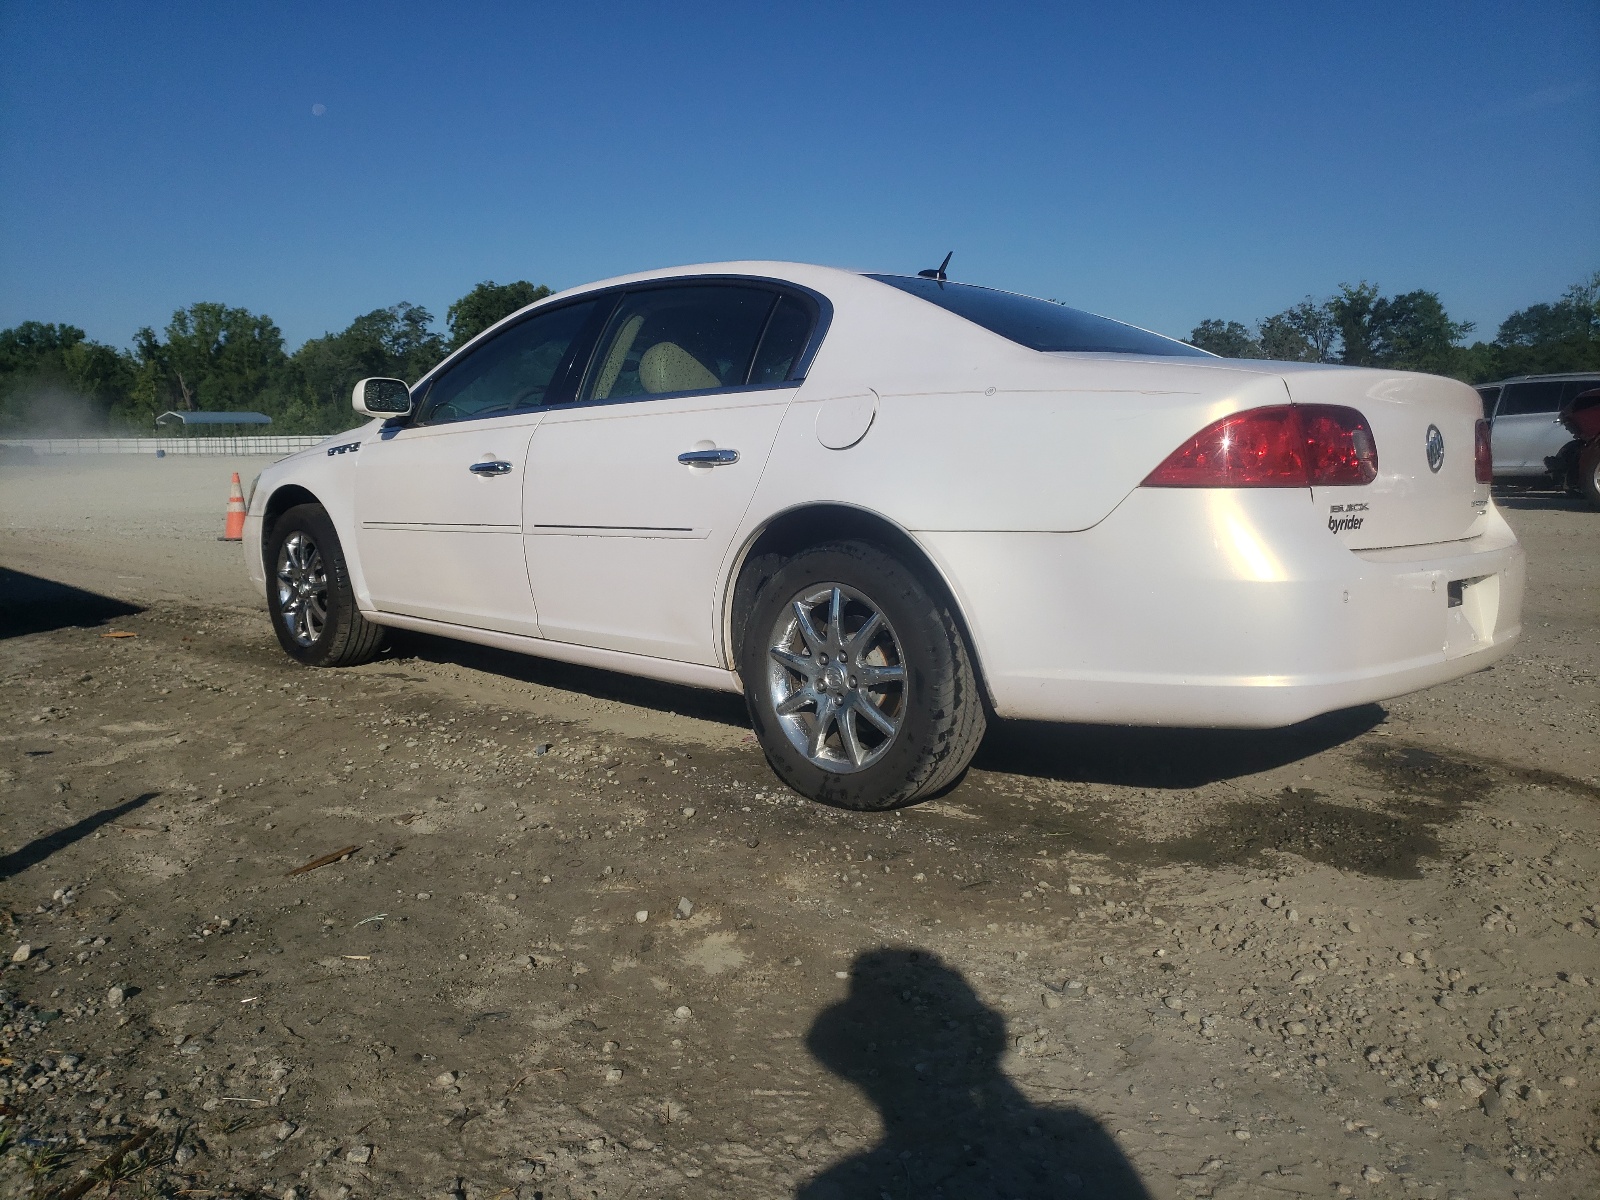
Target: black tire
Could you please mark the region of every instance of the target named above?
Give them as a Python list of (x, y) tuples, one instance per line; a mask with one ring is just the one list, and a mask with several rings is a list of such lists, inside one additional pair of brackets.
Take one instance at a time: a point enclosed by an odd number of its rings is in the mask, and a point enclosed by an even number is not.
[(1595, 439), (1582, 449), (1578, 457), (1578, 479), (1579, 489), (1592, 505), (1600, 506), (1600, 439)]
[[(787, 785), (812, 800), (855, 810), (889, 809), (938, 792), (958, 778), (976, 752), (986, 727), (986, 713), (970, 651), (949, 606), (912, 571), (883, 549), (865, 542), (843, 541), (807, 549), (794, 556), (762, 585), (744, 623), (739, 665), (753, 728), (772, 768)], [(778, 693), (792, 687), (791, 701), (802, 691), (820, 695), (801, 672), (774, 662), (773, 647), (798, 603), (826, 605), (835, 584), (856, 608), (854, 631), (844, 607), (839, 607), (842, 635), (820, 624), (812, 629), (826, 640), (840, 637), (850, 643), (874, 610), (881, 615), (875, 660), (890, 665), (873, 668), (849, 654), (835, 658), (834, 683), (816, 683), (817, 688), (843, 688), (860, 698), (855, 669), (890, 674), (898, 657), (901, 683), (884, 684), (878, 692), (886, 723), (898, 722), (891, 736), (843, 708), (842, 722), (853, 727), (849, 746), (837, 719), (816, 759), (796, 741), (817, 729), (818, 703), (780, 716)], [(806, 651), (804, 671), (825, 675), (817, 664), (828, 657)]]
[[(269, 610), (280, 645), (288, 655), (304, 665), (319, 667), (348, 667), (371, 661), (382, 651), (386, 630), (364, 619), (356, 604), (342, 547), (329, 516), (319, 504), (304, 504), (285, 511), (272, 527), (265, 558)], [(297, 583), (305, 582), (309, 591), (301, 593)]]

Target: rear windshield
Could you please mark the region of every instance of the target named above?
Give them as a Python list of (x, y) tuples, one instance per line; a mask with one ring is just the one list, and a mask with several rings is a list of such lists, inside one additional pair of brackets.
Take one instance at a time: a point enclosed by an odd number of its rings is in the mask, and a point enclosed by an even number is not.
[(931, 302), (992, 332), (1040, 352), (1094, 352), (1165, 356), (1212, 357), (1202, 351), (1183, 343), (1123, 323), (1044, 300), (969, 284), (942, 282), (930, 278), (875, 274), (871, 278)]

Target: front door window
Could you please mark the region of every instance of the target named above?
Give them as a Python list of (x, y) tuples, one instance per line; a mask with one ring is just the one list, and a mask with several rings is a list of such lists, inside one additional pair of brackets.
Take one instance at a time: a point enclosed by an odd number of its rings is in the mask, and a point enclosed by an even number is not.
[(595, 311), (598, 302), (589, 300), (532, 316), (503, 331), (453, 365), (429, 386), (416, 424), (435, 425), (509, 414), (542, 406), (552, 400), (570, 367), (569, 359), (579, 334)]

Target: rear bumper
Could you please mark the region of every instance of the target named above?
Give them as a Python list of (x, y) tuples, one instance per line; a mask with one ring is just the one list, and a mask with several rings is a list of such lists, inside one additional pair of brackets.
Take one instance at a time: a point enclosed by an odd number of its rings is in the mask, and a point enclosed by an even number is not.
[(1098, 723), (1275, 728), (1338, 709), (1401, 695), (1476, 671), (1504, 655), (1519, 634), (1524, 580), (1524, 553), (1501, 516), (1490, 510), (1487, 533), (1467, 541), (1376, 551), (1348, 551), (1330, 535), (1304, 491), (1138, 489), (1101, 525), (1080, 533), (918, 533), (950, 583), (967, 619), (995, 709), (1003, 717)]

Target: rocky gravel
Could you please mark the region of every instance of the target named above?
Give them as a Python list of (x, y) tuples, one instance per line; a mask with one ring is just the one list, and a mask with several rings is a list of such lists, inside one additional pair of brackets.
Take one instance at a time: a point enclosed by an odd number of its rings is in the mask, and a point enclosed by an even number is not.
[(803, 802), (776, 784), (732, 701), (416, 638), (355, 671), (307, 672), (282, 658), (260, 612), (226, 602), (182, 603), (78, 572), (49, 573), (35, 532), (9, 556), (0, 658), (0, 1195), (55, 1196), (98, 1177), (92, 1196), (543, 1197), (1586, 1197), (1600, 1194), (1600, 729), (1596, 517), (1553, 501), (1510, 511), (1531, 552), (1528, 637), (1512, 660), (1434, 691), (1267, 734), (997, 727), (967, 778), (940, 799), (890, 814), (850, 814)]

